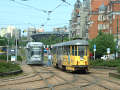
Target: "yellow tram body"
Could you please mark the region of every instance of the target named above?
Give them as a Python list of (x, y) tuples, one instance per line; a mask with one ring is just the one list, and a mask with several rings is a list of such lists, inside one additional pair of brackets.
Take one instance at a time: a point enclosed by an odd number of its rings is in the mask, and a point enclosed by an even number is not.
[(60, 43), (53, 45), (53, 50), (52, 48), (53, 55), (53, 59), (52, 61), (54, 66), (57, 67), (61, 68), (68, 71), (74, 71), (81, 70), (88, 71), (88, 65), (89, 67), (88, 58), (89, 53), (88, 46), (88, 41), (84, 40), (73, 40), (71, 41)]

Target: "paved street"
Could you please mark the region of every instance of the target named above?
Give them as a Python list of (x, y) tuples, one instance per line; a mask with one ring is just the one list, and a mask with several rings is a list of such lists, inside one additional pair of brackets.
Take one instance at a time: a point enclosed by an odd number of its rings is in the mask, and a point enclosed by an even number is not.
[(120, 80), (118, 79), (112, 78), (108, 76), (109, 72), (114, 72), (114, 70), (102, 69), (90, 69), (90, 70), (89, 74), (86, 74), (78, 72), (70, 73), (63, 71), (60, 70), (52, 67), (40, 66), (34, 66), (22, 65), (23, 71), (24, 69), (24, 74), (21, 75), (13, 78), (5, 79), (1, 79), (0, 82), (0, 90), (52, 90), (50, 89), (55, 90), (119, 90), (120, 88)]

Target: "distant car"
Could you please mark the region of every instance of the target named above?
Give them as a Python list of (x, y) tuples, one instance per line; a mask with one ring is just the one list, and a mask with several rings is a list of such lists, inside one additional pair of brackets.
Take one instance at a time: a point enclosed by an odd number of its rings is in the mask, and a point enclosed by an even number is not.
[(104, 55), (100, 58), (103, 60), (105, 60), (109, 59), (109, 56), (108, 55)]
[(109, 54), (111, 55), (104, 55), (100, 58), (103, 60), (107, 60), (108, 59), (112, 60), (115, 59), (115, 55), (113, 54)]

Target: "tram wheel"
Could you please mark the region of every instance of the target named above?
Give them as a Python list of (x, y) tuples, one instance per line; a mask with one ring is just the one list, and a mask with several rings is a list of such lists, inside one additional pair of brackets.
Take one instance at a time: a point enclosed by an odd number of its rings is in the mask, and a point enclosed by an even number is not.
[(65, 71), (66, 71), (66, 66), (63, 66), (62, 64), (62, 70)]
[(86, 74), (88, 74), (88, 69), (84, 69), (83, 72)]

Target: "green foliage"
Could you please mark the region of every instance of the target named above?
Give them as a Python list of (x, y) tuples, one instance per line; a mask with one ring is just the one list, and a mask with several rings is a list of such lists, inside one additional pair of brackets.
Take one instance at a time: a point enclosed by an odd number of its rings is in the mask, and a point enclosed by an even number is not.
[(26, 46), (27, 42), (27, 37), (23, 36), (22, 36), (20, 41), (19, 39), (19, 46)]
[(48, 61), (48, 57), (46, 56), (44, 56), (44, 61)]
[(0, 60), (6, 60), (7, 58), (7, 56), (5, 55), (0, 55)]
[(120, 73), (120, 66), (118, 66), (117, 69), (118, 73)]
[[(2, 60), (6, 61), (7, 59), (7, 55), (0, 55), (0, 60)], [(17, 56), (17, 60), (19, 61), (23, 61), (22, 60), (21, 56)], [(9, 56), (8, 59), (11, 60), (11, 56)]]
[(90, 65), (93, 66), (103, 66), (112, 67), (116, 67), (120, 66), (120, 60), (114, 60), (106, 61), (98, 59), (96, 60), (90, 60)]
[(4, 62), (0, 62), (0, 73), (3, 73), (12, 71), (21, 70), (20, 66), (16, 65), (18, 64), (13, 64), (9, 62), (9, 63)]
[(22, 57), (21, 56), (17, 56), (18, 61), (22, 61)]
[(45, 45), (49, 45), (59, 43), (63, 41), (64, 42), (69, 40), (68, 37), (65, 37), (61, 38), (63, 37), (59, 37), (52, 35), (47, 38), (45, 37), (39, 40), (39, 42), (43, 42)]
[(3, 37), (0, 37), (0, 46), (6, 46), (8, 42), (7, 43), (7, 38)]
[(110, 52), (113, 53), (114, 53), (116, 49), (115, 50), (116, 46), (116, 41), (115, 43), (114, 38), (112, 34), (108, 34), (101, 32), (99, 32), (99, 35), (94, 39), (93, 40), (89, 40), (89, 46), (90, 52), (94, 53), (93, 48), (95, 47), (93, 47), (95, 43), (96, 45), (96, 57), (99, 58), (103, 55), (107, 54), (107, 48), (110, 48)]

